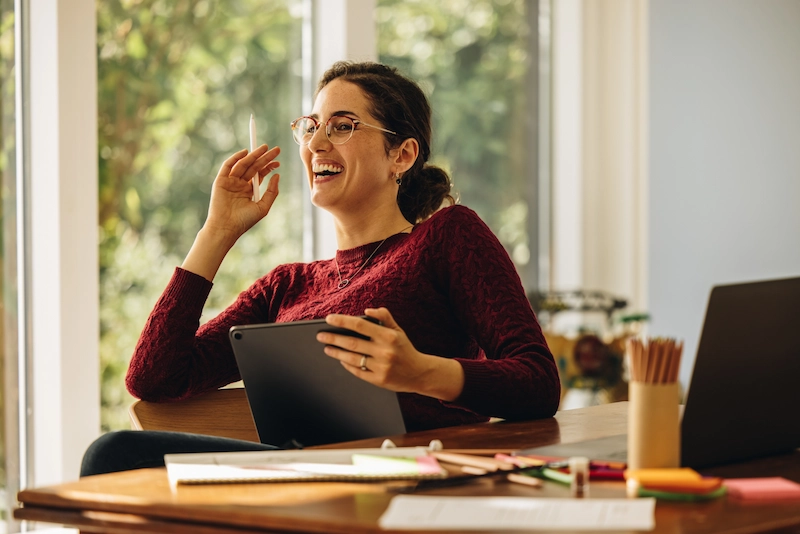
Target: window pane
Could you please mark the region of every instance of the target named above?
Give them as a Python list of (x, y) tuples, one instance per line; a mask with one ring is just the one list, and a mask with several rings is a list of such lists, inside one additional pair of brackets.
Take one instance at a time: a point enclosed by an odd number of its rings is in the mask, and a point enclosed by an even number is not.
[(18, 353), (17, 347), (16, 232), (16, 134), (15, 97), (16, 90), (14, 4), (7, 0), (0, 0), (0, 317), (0, 402), (0, 502), (0, 532), (16, 531), (11, 516), (11, 510), (16, 501), (16, 494), (19, 484), (17, 406), (16, 374)]
[(207, 316), (213, 316), (233, 300), (238, 293), (277, 264), (302, 259), (301, 188), (299, 158), (294, 157), (289, 122), (301, 113), (301, 0), (247, 0), (180, 2), (157, 0), (99, 0), (98, 7), (100, 294), (102, 389), (102, 422), (104, 430), (130, 427), (126, 411), (132, 400), (122, 385), (129, 360), (146, 319), (177, 265), (181, 264), (206, 216), (212, 180), (223, 161), (233, 152), (249, 146), (249, 116), (255, 114), (259, 141), (283, 147), (281, 193), (268, 217), (240, 239), (223, 264), (206, 307)]
[(528, 3), (521, 0), (444, 0), (436, 2), (411, 2), (399, 0), (378, 0), (377, 20), (380, 61), (397, 67), (420, 83), (429, 96), (433, 110), (433, 163), (448, 169), (462, 203), (474, 209), (501, 239), (523, 276), (529, 261), (535, 261), (530, 250), (528, 217), (535, 199), (529, 197), (529, 181), (535, 171), (530, 166), (526, 133), (532, 103), (527, 89), (529, 39), (532, 34), (526, 13)]

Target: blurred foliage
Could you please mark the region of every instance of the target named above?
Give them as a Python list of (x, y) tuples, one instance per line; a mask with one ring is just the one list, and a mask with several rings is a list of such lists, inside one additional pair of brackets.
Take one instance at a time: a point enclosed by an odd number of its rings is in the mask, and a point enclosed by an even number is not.
[(419, 82), (430, 98), (433, 111), (433, 162), (449, 171), (463, 203), (476, 210), (502, 241), (519, 268), (529, 262), (530, 256), (527, 224), (528, 206), (535, 200), (529, 197), (528, 185), (535, 170), (528, 167), (529, 142), (526, 133), (530, 107), (527, 85), (530, 29), (525, 12), (531, 3), (523, 0), (378, 0), (377, 25), (380, 61), (397, 67)]
[(15, 138), (15, 57), (14, 4), (8, 0), (0, 0), (0, 497), (0, 527), (2, 531), (9, 514), (10, 501), (5, 494), (4, 489), (7, 483), (6, 470), (7, 425), (5, 419), (6, 397), (10, 392), (6, 392), (6, 360), (9, 355), (13, 359), (16, 354), (16, 335), (17, 313), (15, 234), (16, 230), (15, 185), (16, 178), (15, 151), (16, 147)]
[(124, 388), (124, 375), (143, 324), (174, 270), (181, 262), (206, 217), (211, 183), (224, 159), (241, 148), (249, 148), (249, 115), (255, 113), (259, 141), (283, 147), (281, 193), (268, 218), (245, 235), (229, 254), (217, 277), (205, 312), (212, 316), (232, 301), (239, 292), (279, 263), (300, 260), (302, 247), (300, 162), (287, 125), (300, 113), (300, 62), (301, 23), (298, 0), (97, 0), (98, 46), (99, 218), (102, 423), (104, 430), (130, 427), (126, 410), (132, 400)]

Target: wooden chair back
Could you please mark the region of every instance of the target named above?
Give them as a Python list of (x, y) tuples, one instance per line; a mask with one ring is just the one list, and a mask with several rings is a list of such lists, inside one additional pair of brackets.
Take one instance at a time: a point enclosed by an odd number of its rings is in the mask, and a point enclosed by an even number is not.
[(138, 400), (131, 405), (129, 413), (134, 430), (157, 430), (185, 432), (224, 437), (259, 442), (258, 436), (250, 408), (243, 387), (217, 390), (182, 401), (159, 403)]

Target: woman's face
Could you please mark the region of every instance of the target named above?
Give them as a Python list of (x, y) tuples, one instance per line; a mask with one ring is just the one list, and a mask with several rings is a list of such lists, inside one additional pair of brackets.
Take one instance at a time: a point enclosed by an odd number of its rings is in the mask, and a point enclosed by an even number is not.
[(320, 91), (311, 114), (320, 124), (308, 145), (300, 146), (300, 154), (305, 166), (310, 187), (312, 204), (335, 213), (342, 210), (352, 214), (355, 210), (372, 209), (384, 202), (396, 203), (397, 187), (393, 177), (393, 163), (384, 146), (384, 134), (379, 130), (358, 124), (349, 141), (343, 144), (332, 144), (326, 135), (324, 125), (333, 115), (343, 115), (372, 125), (384, 127), (368, 111), (370, 102), (358, 86), (336, 78)]

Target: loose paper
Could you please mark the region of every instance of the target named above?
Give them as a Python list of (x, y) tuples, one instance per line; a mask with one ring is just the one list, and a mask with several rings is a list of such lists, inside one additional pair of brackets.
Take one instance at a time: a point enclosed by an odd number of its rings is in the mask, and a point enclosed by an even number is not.
[(380, 528), (400, 530), (487, 530), (491, 531), (520, 529), (533, 530), (541, 529), (558, 530), (651, 530), (655, 527), (654, 512), (656, 499), (572, 499), (505, 497), (449, 497), (400, 495), (394, 497), (379, 522)]

